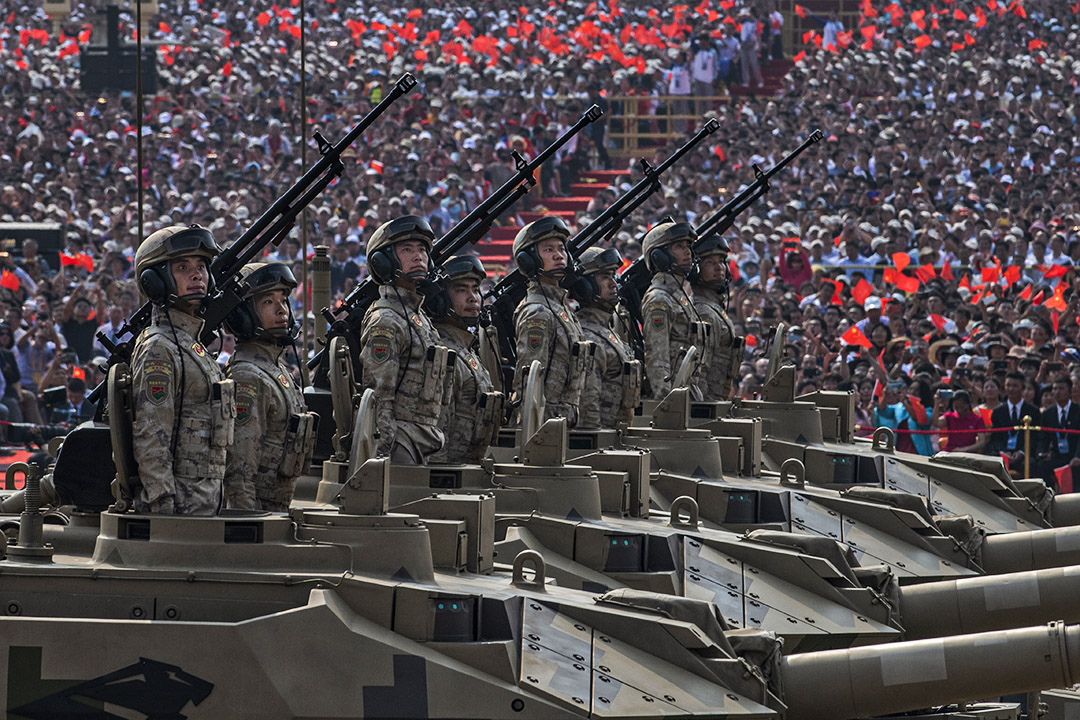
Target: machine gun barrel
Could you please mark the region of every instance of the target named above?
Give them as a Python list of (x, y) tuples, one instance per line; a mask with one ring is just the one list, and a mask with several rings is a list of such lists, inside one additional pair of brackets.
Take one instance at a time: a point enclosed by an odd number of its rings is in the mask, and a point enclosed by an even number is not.
[(802, 144), (767, 171), (762, 171), (757, 165), (753, 165), (755, 179), (746, 188), (698, 225), (695, 230), (700, 238), (708, 234), (722, 234), (731, 228), (737, 217), (749, 207), (769, 189), (769, 180), (806, 150), (824, 137), (820, 130), (814, 130)]
[[(571, 139), (603, 114), (598, 106), (593, 105), (566, 132), (528, 161), (514, 151), (516, 173), (445, 234), (437, 240), (432, 249), (431, 258), (434, 265), (440, 265), (464, 247), (481, 239), (497, 218), (527, 193), (536, 182), (535, 172)], [(369, 277), (354, 289), (344, 300), (337, 312), (339, 318), (356, 330), (368, 307), (378, 297), (378, 285)], [(308, 363), (310, 369), (315, 369), (323, 364), (326, 353), (325, 346)], [(339, 333), (343, 331), (339, 325), (336, 330), (332, 327), (329, 333)]]
[[(660, 176), (719, 128), (719, 123), (714, 119), (709, 119), (693, 136), (656, 167), (642, 161), (645, 177), (607, 208), (594, 220), (567, 241), (567, 252), (573, 258), (577, 258), (587, 249), (617, 232), (627, 217), (633, 212), (654, 192), (660, 188)], [(490, 320), (499, 329), (500, 349), (505, 366), (512, 367), (516, 361), (516, 350), (514, 346), (513, 319), (514, 311), (526, 294), (527, 278), (516, 268), (496, 284), (489, 294), (492, 301), (488, 311)]]
[(871, 717), (940, 705), (1070, 686), (1080, 679), (1080, 626), (1053, 622), (1047, 625), (1002, 631), (790, 655), (781, 662), (787, 717), (803, 720), (844, 720), (857, 717)]
[[(202, 311), (204, 326), (201, 339), (204, 343), (210, 341), (228, 314), (241, 302), (245, 288), (239, 278), (238, 271), (271, 244), (279, 244), (292, 228), (298, 215), (334, 180), (344, 172), (341, 156), (394, 102), (416, 86), (416, 79), (406, 72), (382, 100), (370, 111), (338, 142), (332, 145), (317, 132), (314, 136), (319, 145), (320, 159), (282, 195), (233, 243), (213, 260), (209, 270), (218, 289), (206, 302)], [(120, 335), (131, 333), (131, 339), (116, 346), (110, 357), (110, 364), (130, 361), (135, 339), (150, 324), (153, 304), (147, 302), (122, 326)], [(103, 382), (88, 395), (89, 401), (96, 402), (102, 390)]]

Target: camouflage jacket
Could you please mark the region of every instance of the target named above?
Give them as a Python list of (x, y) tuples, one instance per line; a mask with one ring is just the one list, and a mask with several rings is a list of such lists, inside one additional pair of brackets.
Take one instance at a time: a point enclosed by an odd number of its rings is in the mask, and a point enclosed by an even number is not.
[(611, 327), (612, 312), (596, 307), (581, 307), (577, 314), (585, 336), (596, 345), (591, 371), (587, 376), (582, 396), (580, 426), (588, 428), (612, 428), (620, 423), (629, 424), (640, 401), (641, 367), (628, 343), (621, 339)]
[(441, 425), (446, 437), (445, 447), (431, 458), (432, 462), (451, 464), (479, 463), (486, 455), (495, 433), (501, 424), (503, 407), (502, 393), (495, 393), (490, 375), (474, 348), (475, 338), (473, 333), (449, 320), (435, 323), (442, 342), (456, 353), (453, 389), (443, 409)]
[(672, 388), (673, 379), (688, 348), (693, 344), (698, 350), (698, 369), (690, 383), (691, 398), (700, 401), (703, 396), (700, 379), (709, 362), (702, 332), (704, 325), (682, 287), (682, 280), (670, 273), (656, 273), (642, 300), (643, 336), (645, 347), (645, 368), (653, 399), (662, 399)]
[(307, 411), (302, 392), (282, 362), (284, 348), (264, 341), (238, 344), (226, 368), (226, 375), (235, 382), (237, 408), (234, 441), (228, 450), (225, 480), (225, 495), (229, 508), (286, 513), (291, 502), (297, 477), (307, 471), (314, 443), (314, 416)]
[(579, 402), (583, 387), (588, 348), (580, 324), (569, 306), (567, 291), (556, 285), (543, 285), (537, 280), (530, 280), (527, 295), (515, 311), (515, 327), (517, 362), (514, 383), (514, 390), (519, 402), (523, 396), (529, 368), (533, 360), (538, 360), (544, 370), (545, 419), (556, 417), (566, 417), (570, 426), (577, 424)]
[(380, 297), (369, 309), (361, 325), (360, 354), (362, 365), (362, 388), (373, 388), (378, 401), (377, 427), (379, 434), (378, 455), (390, 457), (394, 463), (422, 464), (443, 445), (444, 437), (439, 425), (442, 408), (452, 380), (452, 372), (448, 367), (450, 353), (439, 341), (438, 335), (430, 320), (420, 307), (422, 297), (411, 290), (393, 285), (379, 287)]
[(735, 334), (733, 325), (725, 310), (720, 291), (697, 284), (694, 288), (693, 304), (702, 319), (710, 325), (708, 342), (711, 361), (705, 369), (704, 376), (705, 384), (702, 388), (705, 400), (710, 401), (728, 400), (733, 380), (737, 377), (741, 361), (740, 347), (742, 342)]
[(141, 488), (134, 499), (136, 511), (172, 514), (214, 515), (221, 507), (222, 485), (226, 463), (226, 448), (232, 443), (235, 412), (233, 382), (224, 379), (217, 362), (198, 341), (203, 321), (173, 308), (167, 311), (154, 308), (151, 325), (136, 340), (131, 363), (133, 415), (133, 453), (138, 466)]

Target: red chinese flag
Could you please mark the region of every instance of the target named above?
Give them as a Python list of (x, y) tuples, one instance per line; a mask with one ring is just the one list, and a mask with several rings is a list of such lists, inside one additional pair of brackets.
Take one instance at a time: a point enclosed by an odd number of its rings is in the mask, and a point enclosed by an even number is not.
[(73, 257), (61, 252), (60, 255), (60, 263), (61, 267), (78, 264), (77, 260)]
[(75, 378), (85, 380), (86, 376), (85, 372), (81, 367), (75, 366), (72, 370), (72, 377)]
[(12, 272), (4, 269), (0, 275), (0, 287), (6, 288), (14, 292), (20, 288), (21, 284), (17, 276)]
[(924, 284), (938, 277), (932, 265), (928, 263), (918, 267), (915, 271), (917, 278)]
[(1051, 316), (1052, 324), (1055, 335), (1059, 332), (1059, 323), (1060, 313), (1056, 311), (1052, 311)]
[(230, 77), (233, 71), (233, 66), (230, 59), (224, 65), (222, 69), (222, 73), (226, 78)]
[(930, 314), (930, 318), (935, 327), (940, 331), (944, 331), (947, 322), (946, 318), (940, 315), (936, 314)]
[(951, 268), (951, 264), (948, 260), (944, 264), (940, 274), (941, 278), (945, 280), (950, 282), (954, 280), (954, 276)]
[(918, 291), (920, 283), (918, 278), (905, 275), (900, 273), (896, 283), (897, 288), (907, 293), (914, 293)]
[(981, 271), (981, 279), (983, 283), (995, 283), (999, 279), (1000, 273), (999, 267), (984, 268)]
[(94, 262), (92, 257), (85, 253), (81, 253), (75, 256), (76, 264), (87, 270), (87, 272), (92, 273), (94, 269)]
[(926, 34), (914, 38), (913, 43), (918, 53), (933, 43), (932, 39)]
[(913, 414), (914, 420), (921, 425), (926, 425), (928, 422), (927, 412), (925, 408), (917, 397), (913, 395), (909, 395), (908, 399), (914, 413)]
[(867, 40), (871, 40), (875, 36), (876, 32), (876, 27), (872, 25), (866, 25), (868, 26), (863, 26), (860, 30), (862, 36)]
[(902, 272), (911, 262), (910, 256), (906, 253), (902, 252), (896, 252), (891, 256), (896, 269)]
[(864, 305), (865, 301), (873, 292), (873, 286), (864, 279), (866, 278), (860, 278), (860, 280), (852, 290), (852, 295), (855, 300), (860, 306)]
[(1039, 292), (1032, 300), (1033, 306), (1037, 306), (1043, 302), (1044, 298), (1044, 293), (1041, 289)]
[(982, 407), (978, 409), (978, 411), (983, 420), (986, 427), (991, 427), (991, 422), (992, 408)]
[(1011, 265), (1006, 268), (1003, 277), (1008, 285), (1014, 285), (1019, 281), (1021, 272), (1019, 266)]
[(1032, 39), (1028, 44), (1029, 51), (1033, 51), (1038, 50), (1043, 48), (1047, 45), (1043, 40), (1039, 39)]
[(965, 49), (967, 47), (963, 43), (959, 43), (953, 42), (951, 45), (951, 52), (958, 52)]
[(895, 268), (888, 267), (884, 269), (883, 276), (883, 282), (890, 284), (897, 284), (897, 279), (900, 274)]
[(806, 51), (801, 51), (793, 57), (793, 61), (797, 64), (801, 62), (806, 59)]
[(1064, 293), (1067, 288), (1065, 284), (1059, 284), (1054, 290), (1053, 296), (1044, 303), (1049, 308), (1058, 310), (1063, 312), (1066, 308), (1066, 303), (1064, 299)]
[(857, 345), (869, 349), (873, 346), (871, 343), (857, 326), (853, 325), (845, 332), (841, 338), (842, 342), (848, 345)]
[(794, 9), (796, 14), (801, 18), (806, 18), (806, 9), (802, 6), (796, 3)]
[(1032, 286), (1028, 285), (1021, 292), (1018, 297), (1025, 300), (1030, 300), (1032, 296)]
[(1067, 270), (1065, 266), (1057, 264), (1055, 264), (1048, 268), (1044, 274), (1044, 279), (1048, 280), (1062, 277), (1066, 274)]
[(756, 337), (752, 335), (747, 335), (745, 338), (746, 345), (750, 347), (757, 347), (758, 342)]
[(415, 8), (410, 10), (407, 14), (407, 19), (412, 20), (416, 20), (422, 18), (423, 12), (421, 8)]
[(1073, 491), (1073, 482), (1071, 466), (1068, 464), (1053, 470), (1061, 493), (1071, 494)]
[(975, 38), (969, 33), (965, 32), (965, 43), (968, 45), (975, 45)]

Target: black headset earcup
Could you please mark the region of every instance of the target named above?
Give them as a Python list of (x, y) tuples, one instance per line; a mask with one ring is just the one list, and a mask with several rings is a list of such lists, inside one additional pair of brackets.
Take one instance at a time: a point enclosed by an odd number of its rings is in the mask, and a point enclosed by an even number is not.
[(523, 274), (529, 278), (534, 278), (538, 277), (542, 268), (542, 263), (532, 247), (530, 247), (515, 254), (515, 262)]
[(422, 308), (429, 317), (433, 319), (440, 319), (446, 317), (450, 311), (450, 302), (449, 295), (446, 289), (440, 285), (437, 291), (425, 296), (422, 304)]
[(700, 270), (699, 265), (695, 262), (692, 267), (690, 271), (687, 275), (687, 279), (691, 284), (695, 284), (700, 278)]
[(654, 272), (670, 272), (674, 264), (670, 252), (664, 247), (652, 249), (649, 254), (649, 264)]
[(589, 304), (593, 303), (599, 295), (599, 290), (594, 280), (590, 275), (586, 277), (575, 277), (569, 288), (569, 293), (573, 299), (580, 303)]
[(163, 304), (171, 293), (171, 284), (166, 274), (168, 270), (167, 265), (157, 265), (144, 269), (140, 274), (138, 280), (139, 288), (152, 304)]
[(388, 284), (394, 281), (397, 268), (396, 258), (389, 252), (385, 249), (379, 249), (372, 253), (368, 259), (368, 267), (370, 273), (377, 283), (382, 284)]
[(241, 342), (250, 342), (255, 338), (256, 330), (256, 324), (246, 301), (231, 310), (225, 321), (226, 328)]

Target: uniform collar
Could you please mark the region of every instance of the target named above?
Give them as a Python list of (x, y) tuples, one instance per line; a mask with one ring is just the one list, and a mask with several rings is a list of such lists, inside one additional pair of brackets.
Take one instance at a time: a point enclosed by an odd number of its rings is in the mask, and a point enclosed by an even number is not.
[(713, 288), (703, 285), (694, 285), (693, 287), (694, 297), (720, 304), (722, 297), (719, 291)]
[(653, 278), (653, 282), (659, 285), (667, 288), (678, 289), (682, 289), (682, 280), (676, 275), (672, 273), (656, 273)]
[(613, 314), (613, 312), (594, 306), (589, 305), (587, 306), (582, 306), (578, 313), (580, 316), (593, 318), (604, 324), (609, 323)]
[(553, 300), (564, 303), (568, 295), (568, 291), (559, 285), (543, 284), (538, 279), (531, 279), (528, 286), (529, 292), (541, 293), (546, 295)]
[[(204, 324), (202, 319), (181, 311), (174, 308), (170, 308), (166, 311), (155, 305), (152, 315), (154, 324), (168, 325), (171, 321), (172, 326), (178, 331), (182, 331), (193, 338), (198, 339), (201, 333)], [(164, 317), (167, 311), (168, 317)]]
[(414, 311), (419, 309), (424, 297), (413, 290), (395, 285), (381, 285), (379, 288), (380, 297), (392, 300), (399, 300), (404, 303), (406, 307)]
[(286, 348), (271, 343), (260, 341), (251, 341), (253, 342), (237, 343), (236, 351), (232, 357), (238, 357), (242, 355), (251, 355), (268, 360), (273, 364), (279, 364)]
[(462, 327), (452, 320), (446, 319), (435, 323), (436, 328), (441, 336), (448, 338), (457, 342), (464, 347), (470, 347), (475, 339), (475, 335), (467, 329)]

